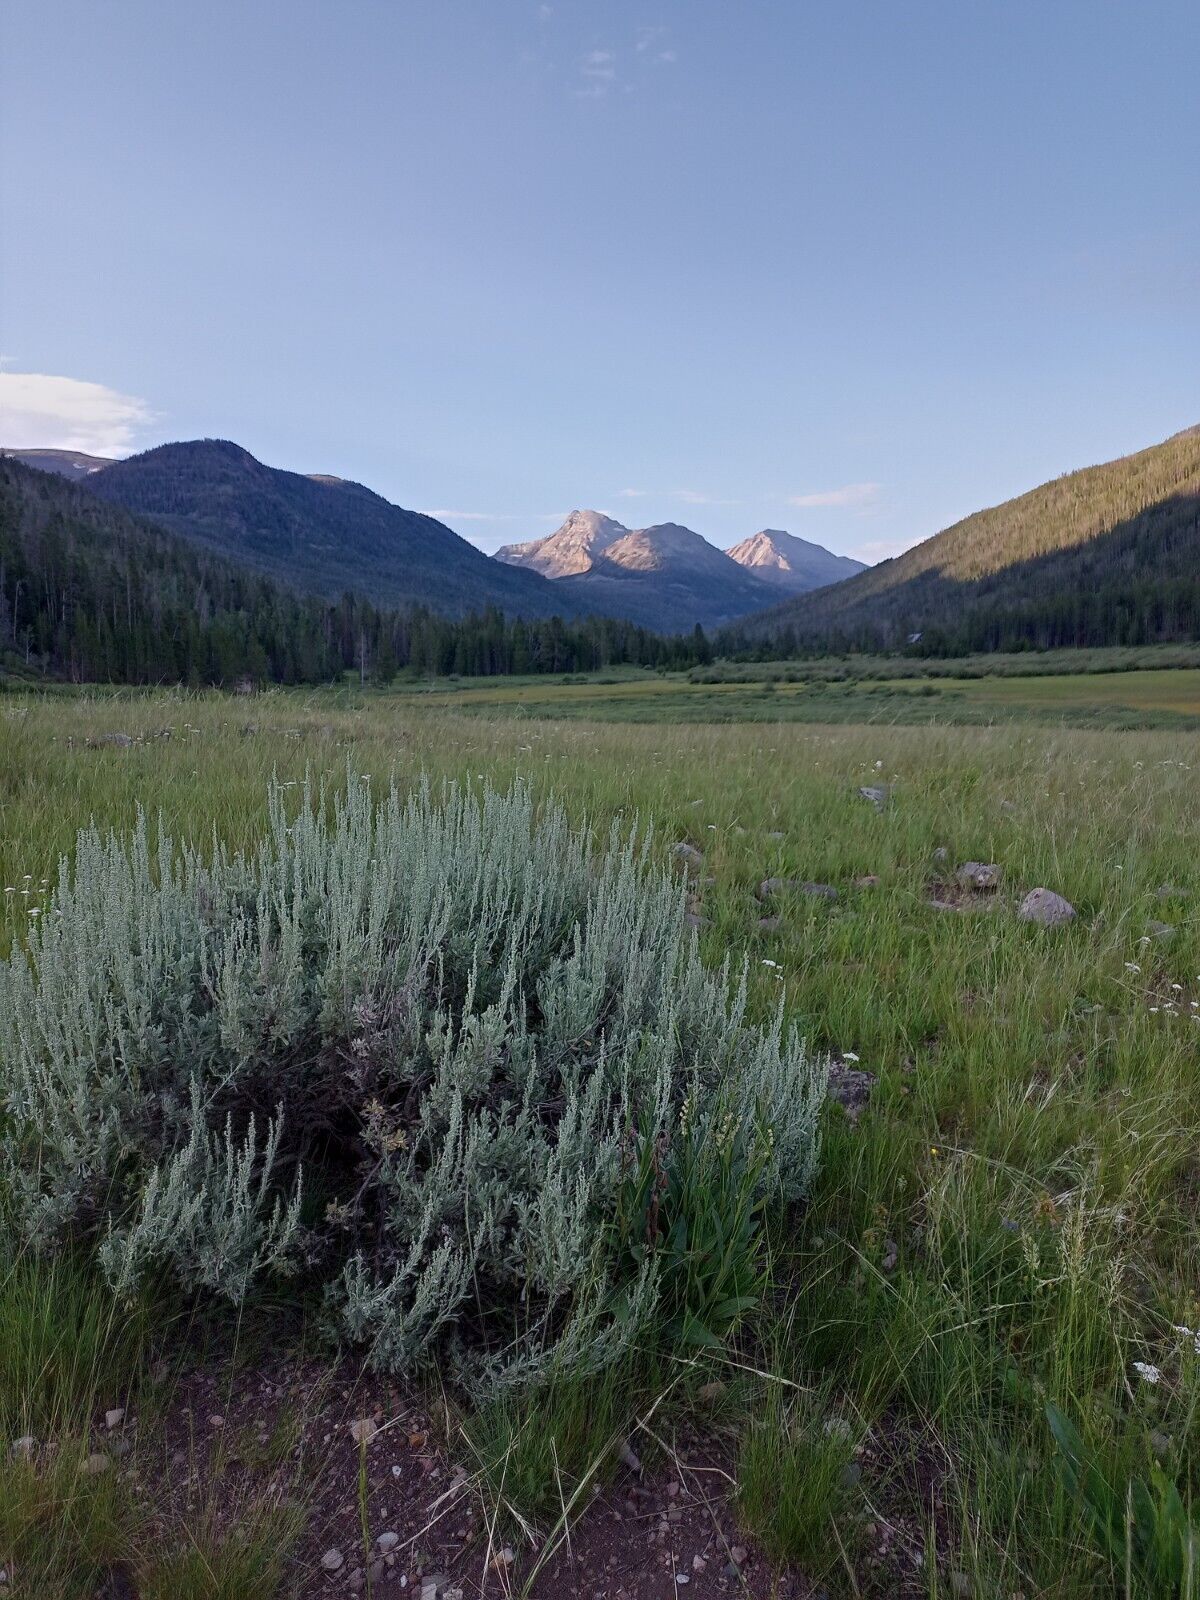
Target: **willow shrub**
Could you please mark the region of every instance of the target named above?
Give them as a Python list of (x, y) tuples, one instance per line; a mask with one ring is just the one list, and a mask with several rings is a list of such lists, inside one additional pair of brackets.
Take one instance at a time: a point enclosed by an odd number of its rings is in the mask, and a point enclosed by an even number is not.
[(555, 1355), (586, 1371), (604, 1365), (655, 1325), (706, 1341), (745, 1308), (761, 1208), (800, 1197), (813, 1174), (823, 1075), (792, 1031), (746, 1020), (745, 974), (706, 969), (684, 920), (680, 886), (651, 864), (649, 837), (613, 832), (599, 849), (553, 805), (537, 809), (527, 792), (418, 791), (373, 802), (368, 782), (350, 773), (346, 795), (272, 790), (264, 842), (247, 854), (179, 848), (140, 823), (130, 841), (85, 830), (48, 910), (0, 973), (0, 1189), (21, 1240), (39, 1251), (90, 1240), (113, 1287), (130, 1294), (148, 1271), (171, 1268), (185, 1284), (238, 1300), (282, 1274), (320, 1285), (340, 1334), (368, 1345), (376, 1365), (399, 1370), (435, 1347), (477, 1389), (539, 1375)]

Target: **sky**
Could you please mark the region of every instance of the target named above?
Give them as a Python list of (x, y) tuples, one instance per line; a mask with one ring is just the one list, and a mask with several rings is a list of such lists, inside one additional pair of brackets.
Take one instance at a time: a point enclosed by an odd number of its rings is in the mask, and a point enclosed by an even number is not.
[(402, 505), (433, 512), (484, 548), (547, 534), (574, 506), (602, 509), (632, 527), (680, 520), (723, 546), (772, 526), (873, 561), (1061, 472), (1135, 450), (1200, 421), (1200, 5), (1149, 0), (737, 0), (204, 0), (0, 0), (0, 446), (54, 445), (118, 455), (180, 437), (231, 437), (274, 466), (353, 477)]

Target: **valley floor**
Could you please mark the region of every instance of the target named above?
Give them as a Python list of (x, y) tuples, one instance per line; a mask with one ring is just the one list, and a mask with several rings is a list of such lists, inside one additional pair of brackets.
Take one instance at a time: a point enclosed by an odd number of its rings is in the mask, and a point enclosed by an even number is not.
[[(1126, 1593), (1125, 1555), (1072, 1490), (1047, 1415), (1077, 1426), (1121, 1528), (1127, 1484), (1173, 1482), (1186, 1503), (1200, 1487), (1195, 1416), (1200, 1399), (1200, 1168), (1200, 670), (1103, 675), (835, 684), (696, 683), (633, 674), (612, 683), (480, 682), (339, 693), (6, 695), (0, 699), (0, 944), (18, 944), (87, 821), (127, 832), (139, 806), (179, 838), (250, 843), (264, 826), (268, 782), (355, 781), (524, 780), (602, 830), (615, 817), (652, 821), (662, 858), (681, 841), (699, 852), (691, 905), (706, 956), (748, 963), (751, 1008), (764, 1017), (780, 1003), (836, 1065), (816, 1194), (772, 1232), (772, 1292), (726, 1350), (700, 1353), (688, 1371), (638, 1371), (582, 1392), (534, 1396), (521, 1414), (469, 1416), (430, 1378), (411, 1392), (371, 1387), (314, 1344), (301, 1310), (260, 1308), (239, 1329), (143, 1316), (130, 1343), (127, 1313), (104, 1325), (87, 1285), (18, 1254), (0, 1288), (0, 1424), (21, 1444), (0, 1466), (0, 1558), (13, 1595), (259, 1595), (423, 1592), (442, 1559), (423, 1521), (466, 1530), (442, 1591), (657, 1597), (693, 1593), (1063, 1597)], [(1034, 886), (1066, 896), (1077, 916), (1055, 930), (1020, 921), (1016, 906)], [(1129, 1591), (1149, 1596), (1189, 1592), (1135, 1549)], [(964, 861), (997, 864), (999, 888), (977, 891), (955, 875)], [(72, 1449), (107, 1459), (91, 1476), (63, 1478)], [(37, 1418), (22, 1403), (54, 1367), (57, 1387)], [(211, 1440), (238, 1433), (233, 1466)], [(380, 1533), (400, 1534), (380, 1568)], [(304, 1386), (320, 1370), (320, 1403)]]

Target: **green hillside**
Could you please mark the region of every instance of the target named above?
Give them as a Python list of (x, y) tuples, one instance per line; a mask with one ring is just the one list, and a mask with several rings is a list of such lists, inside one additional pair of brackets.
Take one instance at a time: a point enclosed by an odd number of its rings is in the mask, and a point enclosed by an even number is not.
[(954, 654), (982, 650), (1154, 643), (1200, 637), (1200, 428), (1192, 428), (1137, 454), (1059, 477), (1016, 499), (972, 515), (904, 553), (845, 582), (788, 601), (739, 626), (738, 638), (835, 647), (892, 648), (919, 631), (921, 649)]

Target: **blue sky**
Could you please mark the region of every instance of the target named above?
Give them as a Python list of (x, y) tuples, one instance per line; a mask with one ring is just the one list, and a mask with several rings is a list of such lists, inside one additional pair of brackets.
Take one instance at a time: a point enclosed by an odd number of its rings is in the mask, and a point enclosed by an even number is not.
[(148, 0), (6, 0), (0, 68), (0, 444), (58, 443), (119, 453), (174, 437), (231, 436), (272, 464), (355, 477), (404, 505), (433, 511), (485, 547), (547, 533), (572, 506), (600, 507), (631, 525), (683, 520), (722, 545), (771, 525), (873, 560), (1058, 472), (1140, 447), (1200, 420), (1200, 6), (1087, 0), (839, 0), (551, 0), (207, 0), (203, 6)]

